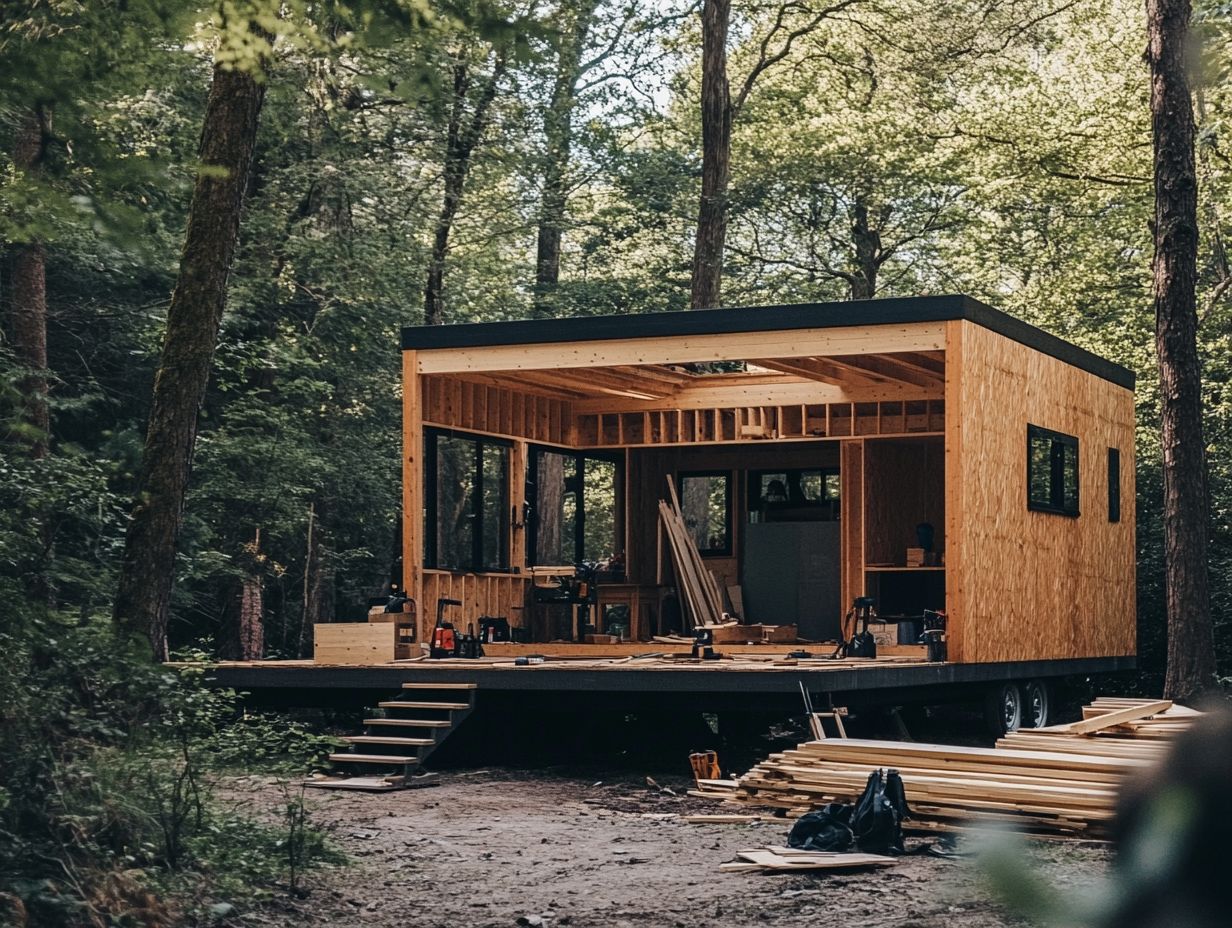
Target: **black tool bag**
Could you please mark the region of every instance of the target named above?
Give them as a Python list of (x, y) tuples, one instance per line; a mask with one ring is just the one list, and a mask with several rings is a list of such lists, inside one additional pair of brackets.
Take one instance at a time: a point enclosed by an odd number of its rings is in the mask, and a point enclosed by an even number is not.
[(787, 842), (789, 847), (812, 851), (842, 852), (851, 849), (854, 843), (854, 837), (849, 823), (853, 806), (841, 803), (831, 803), (821, 809), (801, 816), (792, 826)]
[(846, 652), (846, 657), (857, 658), (876, 658), (876, 643), (872, 634), (866, 630), (854, 635), (848, 644)]
[(904, 853), (902, 826), (902, 820), (909, 814), (902, 782), (897, 770), (882, 771), (876, 770), (870, 773), (864, 792), (852, 811), (850, 823), (856, 845), (862, 852), (879, 854)]

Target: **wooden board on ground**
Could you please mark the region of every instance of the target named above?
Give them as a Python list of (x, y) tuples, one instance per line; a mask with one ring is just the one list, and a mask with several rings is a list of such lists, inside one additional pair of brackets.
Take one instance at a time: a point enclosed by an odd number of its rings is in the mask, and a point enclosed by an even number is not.
[(720, 870), (727, 872), (777, 872), (819, 870), (842, 870), (892, 866), (898, 863), (897, 858), (872, 854), (805, 851), (782, 847), (765, 847), (740, 850), (737, 855), (738, 860), (720, 865)]

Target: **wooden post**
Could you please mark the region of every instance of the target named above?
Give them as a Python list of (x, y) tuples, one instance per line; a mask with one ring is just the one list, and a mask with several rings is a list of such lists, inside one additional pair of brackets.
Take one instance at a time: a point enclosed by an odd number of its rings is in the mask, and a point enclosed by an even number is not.
[(423, 601), (422, 574), (424, 553), (423, 490), (424, 485), (423, 458), (424, 451), (423, 438), (422, 380), (418, 368), (418, 353), (414, 351), (403, 351), (403, 422), (402, 465), (403, 491), (402, 495), (403, 587), (409, 597), (414, 598), (419, 610), (420, 638), (432, 605)]
[(957, 662), (963, 661), (963, 623), (966, 612), (964, 601), (964, 504), (962, 492), (963, 440), (962, 368), (963, 364), (962, 337), (964, 321), (946, 322), (944, 440), (945, 519), (945, 598), (947, 617), (947, 660)]

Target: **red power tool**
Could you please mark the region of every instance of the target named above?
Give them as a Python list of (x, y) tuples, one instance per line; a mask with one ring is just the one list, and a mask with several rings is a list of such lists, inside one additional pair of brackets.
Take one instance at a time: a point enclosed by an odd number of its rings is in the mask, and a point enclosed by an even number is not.
[(436, 623), (431, 636), (430, 658), (439, 658), (454, 657), (456, 650), (457, 642), (454, 625), (444, 621), (444, 611), (449, 606), (462, 606), (461, 601), (453, 599), (441, 598), (437, 600), (437, 614)]

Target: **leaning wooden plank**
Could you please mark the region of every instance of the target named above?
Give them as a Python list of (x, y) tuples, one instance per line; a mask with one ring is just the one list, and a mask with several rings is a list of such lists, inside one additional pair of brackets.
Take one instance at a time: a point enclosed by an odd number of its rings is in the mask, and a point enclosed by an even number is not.
[(1037, 733), (1041, 732), (1076, 735), (1087, 734), (1114, 727), (1122, 723), (1136, 721), (1150, 717), (1166, 711), (1174, 704), (1169, 700), (1159, 700), (1116, 710), (1095, 717), (1064, 725), (1050, 726), (1032, 730)]

